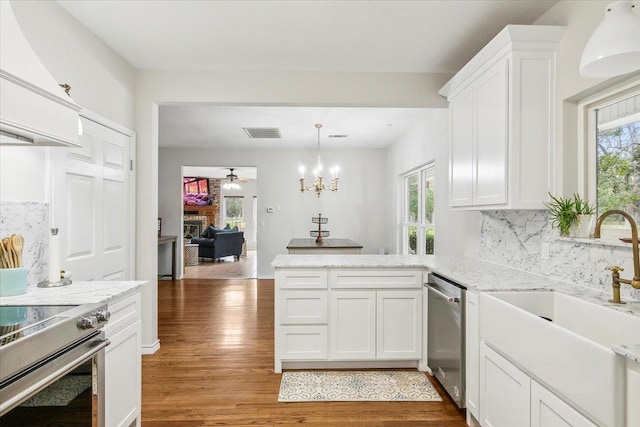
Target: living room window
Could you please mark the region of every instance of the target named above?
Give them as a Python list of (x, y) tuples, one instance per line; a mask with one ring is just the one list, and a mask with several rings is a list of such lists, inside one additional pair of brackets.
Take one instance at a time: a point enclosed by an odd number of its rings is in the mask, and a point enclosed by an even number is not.
[[(584, 114), (585, 143), (583, 147), (586, 166), (584, 173), (583, 189), (592, 203), (597, 206), (597, 215), (612, 209), (623, 210), (631, 215), (640, 224), (640, 84), (625, 89), (601, 94), (588, 102), (582, 104)], [(601, 232), (603, 237), (613, 238), (630, 236), (630, 225), (619, 214), (607, 217), (602, 225)]]
[(403, 176), (403, 225), (402, 230), (403, 254), (416, 254), (421, 255), (434, 253), (435, 233), (434, 199), (435, 191), (435, 167), (432, 163), (408, 173)]
[(224, 211), (224, 222), (232, 227), (237, 225), (240, 230), (244, 229), (244, 211), (243, 213), (244, 197), (242, 196), (224, 196), (223, 201)]

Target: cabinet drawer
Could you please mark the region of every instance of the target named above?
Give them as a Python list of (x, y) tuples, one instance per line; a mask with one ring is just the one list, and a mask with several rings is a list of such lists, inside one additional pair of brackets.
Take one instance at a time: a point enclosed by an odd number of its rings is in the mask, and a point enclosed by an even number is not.
[(327, 271), (320, 269), (293, 269), (279, 270), (276, 271), (276, 286), (281, 289), (288, 288), (308, 289), (313, 288), (327, 288)]
[(329, 272), (329, 278), (330, 288), (371, 289), (376, 289), (381, 288), (385, 289), (410, 288), (422, 288), (422, 270), (380, 269), (337, 269)]
[(327, 326), (283, 326), (279, 328), (278, 341), (280, 360), (326, 360), (328, 352)]
[(278, 302), (279, 320), (280, 324), (327, 324), (327, 290), (283, 290), (279, 292)]
[(118, 331), (139, 320), (141, 299), (140, 292), (113, 303), (109, 303), (108, 308), (111, 314), (110, 320), (108, 322), (105, 326), (105, 331), (107, 338), (118, 332)]

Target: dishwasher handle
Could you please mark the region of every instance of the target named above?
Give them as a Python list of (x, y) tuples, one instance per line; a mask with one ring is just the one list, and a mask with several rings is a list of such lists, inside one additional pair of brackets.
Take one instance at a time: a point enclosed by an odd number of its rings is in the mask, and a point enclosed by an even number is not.
[(428, 286), (430, 284), (426, 284), (428, 287), (428, 289), (446, 300), (447, 302), (452, 303), (459, 303), (461, 298), (457, 297), (453, 297), (445, 294), (438, 290), (434, 287), (432, 286)]

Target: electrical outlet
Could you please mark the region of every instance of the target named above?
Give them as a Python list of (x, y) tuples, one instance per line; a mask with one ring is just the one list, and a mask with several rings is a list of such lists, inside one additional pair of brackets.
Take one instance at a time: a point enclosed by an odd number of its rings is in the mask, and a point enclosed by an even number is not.
[(485, 239), (486, 248), (489, 249), (493, 248), (492, 247), (492, 240), (491, 236), (487, 235)]
[(543, 242), (541, 245), (541, 254), (540, 256), (542, 260), (549, 260), (550, 256), (550, 244), (547, 242)]

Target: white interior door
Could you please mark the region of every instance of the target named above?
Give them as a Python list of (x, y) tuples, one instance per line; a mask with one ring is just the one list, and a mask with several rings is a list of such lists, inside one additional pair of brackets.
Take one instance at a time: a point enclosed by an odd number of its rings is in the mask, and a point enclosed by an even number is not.
[(83, 134), (80, 139), (82, 147), (63, 150), (54, 150), (54, 174), (52, 206), (53, 215), (52, 226), (59, 229), (61, 249), (61, 268), (72, 272), (72, 277), (77, 280), (126, 280), (131, 279), (131, 188), (132, 181), (130, 168), (131, 150), (131, 137), (89, 119), (82, 118)]

